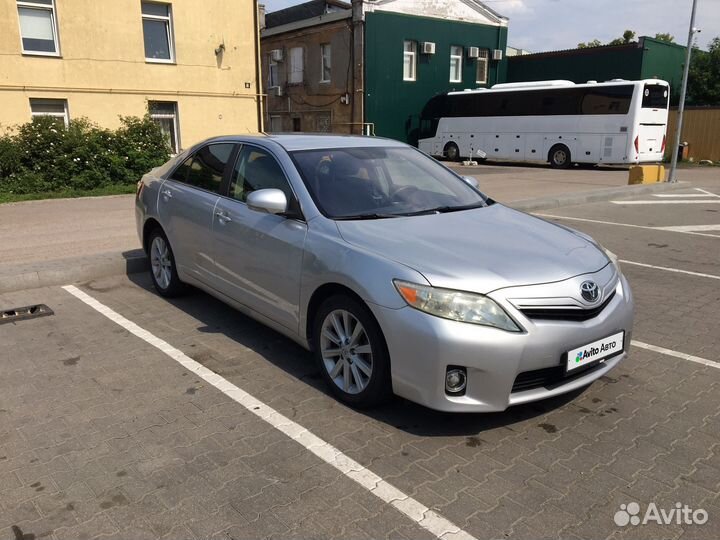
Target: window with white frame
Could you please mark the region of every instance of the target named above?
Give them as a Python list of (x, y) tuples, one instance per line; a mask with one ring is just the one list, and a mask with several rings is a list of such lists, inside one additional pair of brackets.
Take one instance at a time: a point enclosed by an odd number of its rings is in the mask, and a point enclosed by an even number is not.
[(145, 55), (146, 61), (150, 62), (173, 63), (175, 59), (173, 39), (172, 16), (171, 8), (170, 4), (147, 2), (142, 1), (141, 6)]
[(455, 83), (462, 82), (462, 67), (463, 51), (463, 47), (459, 46), (451, 46), (450, 59), (450, 81)]
[(279, 86), (279, 70), (277, 61), (273, 60), (272, 53), (269, 56), (268, 68), (269, 66), (268, 75), (268, 88), (274, 88)]
[(488, 71), (489, 51), (486, 49), (480, 49), (478, 59), (477, 57), (476, 83), (481, 84), (487, 84), (488, 80)]
[(148, 106), (149, 114), (151, 118), (160, 128), (173, 154), (179, 153), (179, 138), (177, 116), (177, 103), (165, 101), (149, 101)]
[(331, 46), (328, 42), (320, 45), (321, 57), (321, 83), (327, 83), (331, 81)]
[(42, 117), (50, 117), (56, 119), (58, 123), (66, 127), (69, 125), (69, 117), (68, 113), (67, 100), (63, 99), (42, 99), (30, 98), (31, 118)]
[(403, 81), (416, 81), (417, 51), (417, 42), (405, 40), (404, 42), (403, 55)]
[(290, 61), (289, 64), (289, 84), (301, 84), (304, 80), (304, 49), (301, 47), (294, 47), (289, 50)]
[(20, 27), (22, 50), (26, 54), (59, 56), (59, 47), (54, 0), (17, 0), (17, 5)]

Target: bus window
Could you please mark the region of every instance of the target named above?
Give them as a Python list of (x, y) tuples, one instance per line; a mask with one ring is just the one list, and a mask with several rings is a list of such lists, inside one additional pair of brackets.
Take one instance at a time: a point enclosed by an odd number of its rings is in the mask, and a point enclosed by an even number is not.
[(642, 103), (642, 108), (667, 109), (668, 105), (668, 87), (663, 85), (651, 84), (646, 84), (644, 87)]
[(629, 111), (633, 93), (633, 86), (627, 85), (615, 86), (586, 89), (582, 100), (581, 113), (586, 115), (627, 114)]

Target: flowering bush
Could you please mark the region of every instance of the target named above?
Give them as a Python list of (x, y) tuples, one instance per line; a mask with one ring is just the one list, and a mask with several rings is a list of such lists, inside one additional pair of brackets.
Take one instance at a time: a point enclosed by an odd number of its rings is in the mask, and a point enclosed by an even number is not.
[(147, 116), (143, 118), (131, 117), (121, 117), (121, 127), (114, 131), (98, 127), (86, 119), (72, 120), (67, 129), (55, 119), (48, 117), (35, 117), (32, 122), (21, 125), (5, 136), (0, 136), (0, 192), (23, 194), (41, 191), (86, 190), (99, 188), (110, 185), (127, 185), (137, 182), (144, 173), (166, 161), (169, 157), (170, 150), (165, 139), (158, 126)]

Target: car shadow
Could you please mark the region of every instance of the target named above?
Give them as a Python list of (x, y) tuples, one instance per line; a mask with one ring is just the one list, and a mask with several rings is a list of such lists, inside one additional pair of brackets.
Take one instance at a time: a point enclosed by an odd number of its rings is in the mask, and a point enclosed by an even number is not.
[[(202, 333), (214, 333), (221, 334), (253, 352), (294, 378), (333, 399), (310, 353), (289, 339), (200, 290), (191, 287), (186, 296), (170, 299), (163, 299), (203, 324), (197, 330)], [(584, 388), (535, 403), (516, 406), (502, 412), (492, 413), (448, 413), (432, 410), (396, 396), (383, 405), (370, 409), (353, 409), (358, 413), (377, 421), (414, 435), (427, 437), (440, 436), (476, 436), (487, 430), (510, 426), (548, 413), (569, 403), (584, 392)], [(148, 272), (128, 274), (129, 281), (155, 295)], [(226, 365), (221, 368), (213, 366), (213, 371), (225, 377), (243, 372), (240, 365)], [(202, 356), (190, 354), (197, 362), (203, 363), (208, 360)], [(554, 429), (553, 425), (546, 429)]]

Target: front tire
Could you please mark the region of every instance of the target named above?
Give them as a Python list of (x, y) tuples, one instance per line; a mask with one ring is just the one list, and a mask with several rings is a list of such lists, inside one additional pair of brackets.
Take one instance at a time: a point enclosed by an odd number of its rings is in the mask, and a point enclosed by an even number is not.
[(372, 407), (385, 401), (392, 393), (390, 375), (390, 359), (382, 332), (375, 318), (366, 306), (359, 301), (346, 295), (337, 295), (329, 298), (322, 303), (315, 316), (312, 337), (314, 354), (321, 374), (335, 396), (341, 401), (355, 407)]
[(553, 168), (564, 169), (569, 168), (571, 164), (571, 154), (567, 146), (560, 144), (552, 147), (549, 153), (549, 162)]
[(150, 272), (154, 287), (161, 296), (170, 298), (178, 296), (185, 292), (185, 284), (180, 281), (177, 270), (173, 252), (167, 238), (161, 229), (157, 228), (152, 231), (148, 240), (148, 251), (151, 267)]
[(444, 154), (448, 160), (455, 162), (460, 160), (460, 154), (459, 149), (456, 143), (452, 142), (445, 145)]

